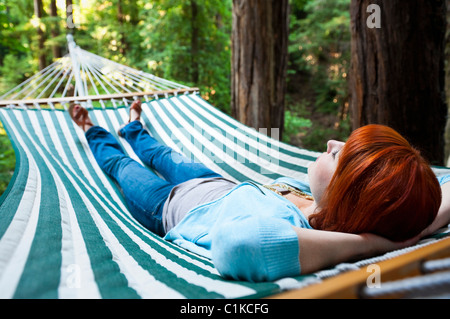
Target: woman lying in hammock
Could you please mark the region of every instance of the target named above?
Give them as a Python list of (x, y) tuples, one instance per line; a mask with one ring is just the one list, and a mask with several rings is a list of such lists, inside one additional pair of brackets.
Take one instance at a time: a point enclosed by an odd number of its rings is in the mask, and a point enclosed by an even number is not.
[[(257, 282), (310, 273), (341, 262), (370, 256), (414, 244), (420, 237), (431, 233), (450, 222), (450, 184), (444, 184), (450, 176), (438, 180), (423, 158), (395, 131), (385, 126), (371, 125), (355, 130), (346, 143), (329, 141), (327, 150), (308, 169), (310, 185), (287, 177), (278, 179), (270, 185), (263, 186), (248, 182), (237, 184), (212, 171), (200, 163), (193, 162), (153, 139), (140, 123), (141, 104), (138, 100), (131, 105), (129, 123), (119, 130), (119, 135), (126, 139), (143, 162), (161, 174), (163, 179), (125, 155), (115, 138), (101, 127), (92, 124), (87, 110), (77, 105), (70, 108), (70, 116), (85, 132), (91, 149), (100, 167), (118, 183), (122, 190), (130, 211), (139, 222), (151, 231), (184, 248), (211, 259), (223, 277)], [(443, 184), (443, 200), (441, 206), (441, 188)]]

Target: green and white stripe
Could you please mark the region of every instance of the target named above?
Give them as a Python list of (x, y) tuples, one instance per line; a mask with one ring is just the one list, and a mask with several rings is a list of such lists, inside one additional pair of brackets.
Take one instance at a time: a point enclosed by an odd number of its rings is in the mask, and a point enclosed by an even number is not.
[[(95, 161), (82, 131), (74, 125), (67, 112), (59, 110), (28, 110), (2, 108), (0, 117), (15, 147), (17, 162), (15, 176), (0, 202), (0, 298), (231, 298), (267, 296), (279, 292), (285, 287), (301, 283), (302, 277), (275, 283), (252, 284), (244, 282), (227, 281), (220, 277), (210, 260), (197, 256), (161, 239), (144, 228), (132, 218), (116, 185), (101, 170)], [(196, 160), (204, 162), (213, 169), (236, 181), (252, 180), (263, 183), (282, 175), (304, 178), (308, 162), (313, 159), (315, 154), (292, 147), (268, 138), (222, 114), (195, 94), (152, 101), (144, 105), (142, 120), (152, 135), (160, 141)], [(116, 135), (118, 128), (129, 119), (127, 108), (90, 110), (93, 121), (111, 131), (131, 157), (139, 160), (125, 140)]]

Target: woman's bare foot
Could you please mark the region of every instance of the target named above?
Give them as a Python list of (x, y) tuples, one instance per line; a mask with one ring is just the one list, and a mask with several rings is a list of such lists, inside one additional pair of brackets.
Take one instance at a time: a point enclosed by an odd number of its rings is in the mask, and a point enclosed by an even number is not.
[(88, 111), (84, 108), (77, 104), (71, 104), (69, 108), (69, 113), (73, 121), (85, 132), (87, 132), (90, 128), (94, 126), (89, 116), (89, 115)]
[(140, 120), (140, 116), (142, 111), (141, 102), (140, 100), (137, 100), (133, 102), (130, 108), (130, 114), (129, 123), (133, 121), (137, 121)]
[(121, 129), (127, 125), (128, 124), (134, 121), (140, 121), (141, 111), (142, 113), (141, 101), (139, 100), (135, 100), (130, 107), (129, 119), (128, 123), (123, 124), (119, 129), (117, 133), (118, 133), (119, 136), (122, 136), (121, 131)]

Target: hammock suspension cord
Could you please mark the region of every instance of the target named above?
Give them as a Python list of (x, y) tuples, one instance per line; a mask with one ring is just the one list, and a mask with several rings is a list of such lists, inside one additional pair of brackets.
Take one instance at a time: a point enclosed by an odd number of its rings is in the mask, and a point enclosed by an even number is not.
[(59, 59), (22, 83), (4, 94), (0, 98), (0, 107), (11, 107), (34, 108), (40, 109), (46, 105), (54, 110), (56, 104), (61, 104), (67, 111), (69, 103), (76, 102), (87, 108), (93, 108), (93, 102), (97, 101), (102, 108), (108, 107), (108, 102), (116, 109), (119, 103), (128, 106), (131, 101), (141, 97), (148, 101), (150, 97), (157, 98), (160, 94), (166, 97), (170, 94), (176, 95), (197, 92), (198, 88), (193, 88), (167, 80), (145, 72), (128, 67), (86, 51), (77, 46), (70, 33), (67, 37), (68, 42), (69, 54)]

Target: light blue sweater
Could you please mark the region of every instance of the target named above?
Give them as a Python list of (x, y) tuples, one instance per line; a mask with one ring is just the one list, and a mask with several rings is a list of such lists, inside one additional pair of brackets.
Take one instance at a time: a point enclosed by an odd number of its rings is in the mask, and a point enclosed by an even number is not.
[[(295, 276), (300, 274), (299, 247), (297, 236), (292, 227), (311, 228), (306, 218), (292, 202), (273, 192), (256, 184), (248, 182), (239, 185), (217, 200), (197, 207), (190, 211), (181, 222), (166, 234), (165, 239), (171, 241), (184, 248), (211, 259), (221, 275), (230, 278), (257, 282), (264, 281), (270, 281), (289, 276)], [(290, 178), (280, 178), (273, 182), (288, 184), (310, 194), (309, 185)]]
[[(281, 278), (300, 275), (301, 271), (299, 260), (299, 244), (297, 236), (292, 226), (303, 228), (311, 228), (307, 220), (300, 210), (292, 203), (283, 197), (267, 189), (252, 183), (247, 182), (237, 186), (228, 193), (215, 201), (199, 206), (190, 211), (179, 224), (166, 234), (165, 239), (193, 252), (211, 259), (221, 275), (227, 278), (256, 282), (277, 280)], [(272, 182), (288, 184), (310, 194), (310, 189), (308, 185), (300, 181), (284, 177)], [(438, 178), (441, 185), (450, 181), (450, 175)]]

